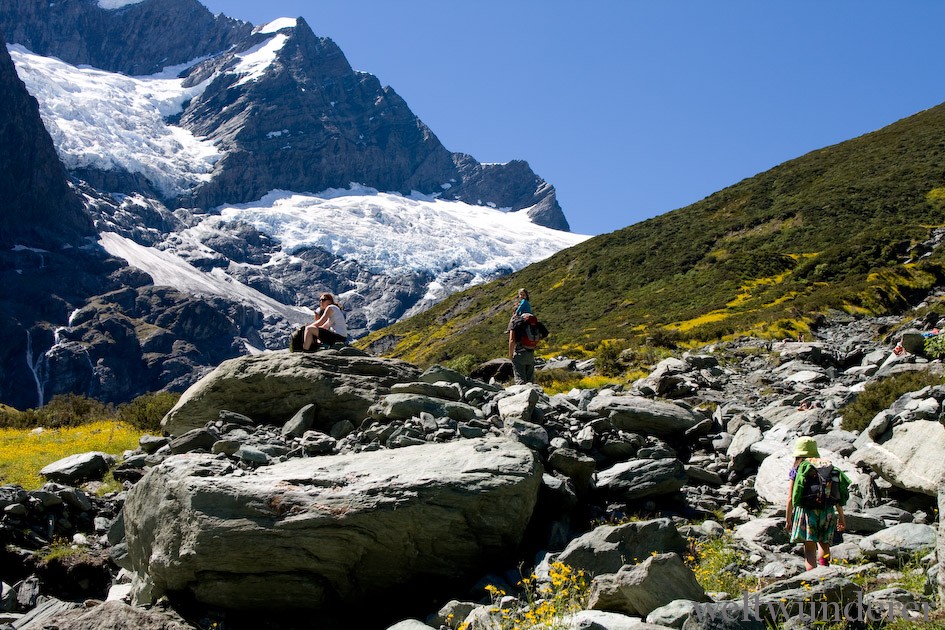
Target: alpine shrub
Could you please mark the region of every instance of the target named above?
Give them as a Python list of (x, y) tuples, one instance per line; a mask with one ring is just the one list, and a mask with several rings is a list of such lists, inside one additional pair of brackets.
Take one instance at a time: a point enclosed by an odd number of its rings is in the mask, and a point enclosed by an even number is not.
[(595, 363), (595, 368), (598, 373), (604, 376), (620, 376), (625, 370), (625, 366), (621, 360), (621, 354), (625, 348), (625, 343), (613, 340), (608, 340), (603, 342), (597, 347)]
[(445, 363), (445, 367), (453, 370), (468, 377), (470, 374), (481, 362), (477, 357), (471, 354), (465, 354)]
[(940, 359), (945, 358), (945, 334), (939, 334), (925, 339), (924, 344), (924, 349), (927, 356), (933, 359)]
[(843, 417), (842, 428), (849, 431), (861, 431), (866, 428), (875, 416), (880, 412), (888, 408), (901, 396), (907, 393), (919, 390), (926, 386), (942, 384), (942, 377), (925, 371), (913, 371), (898, 374), (869, 383), (865, 387), (855, 400), (839, 409), (838, 413)]
[(43, 406), (33, 411), (34, 422), (36, 426), (42, 426), (46, 428), (73, 427), (112, 417), (113, 413), (111, 407), (97, 400), (82, 395), (72, 394), (61, 394), (55, 396)]
[(142, 395), (125, 404), (119, 405), (116, 413), (118, 420), (126, 423), (142, 431), (156, 432), (160, 430), (160, 423), (166, 413), (176, 404), (180, 397), (180, 393), (159, 392)]

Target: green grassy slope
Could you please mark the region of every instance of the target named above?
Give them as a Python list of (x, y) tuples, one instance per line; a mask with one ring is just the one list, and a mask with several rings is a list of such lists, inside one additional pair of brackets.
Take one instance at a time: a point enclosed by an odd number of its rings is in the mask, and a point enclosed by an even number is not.
[(938, 253), (917, 262), (909, 259), (909, 249), (928, 238), (933, 227), (945, 225), (945, 104), (866, 135), (795, 159), (723, 190), (695, 204), (590, 240), (512, 275), (453, 296), (431, 310), (373, 334), (357, 344), (389, 356), (402, 357), (423, 365), (471, 355), (479, 361), (506, 354), (505, 329), (518, 287), (528, 287), (535, 310), (552, 331), (546, 353), (586, 357), (603, 340), (700, 343), (744, 333), (776, 338), (805, 331), (817, 314), (833, 308), (872, 313), (890, 312), (903, 307), (911, 293), (919, 294), (943, 278), (943, 256)]

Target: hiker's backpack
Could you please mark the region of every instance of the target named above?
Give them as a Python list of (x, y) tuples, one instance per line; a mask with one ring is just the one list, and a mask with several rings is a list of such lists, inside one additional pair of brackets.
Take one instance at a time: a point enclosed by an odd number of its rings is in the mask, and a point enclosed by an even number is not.
[(513, 325), (516, 340), (523, 348), (533, 350), (536, 348), (539, 341), (547, 336), (548, 332), (546, 327), (538, 321), (536, 316), (531, 313), (523, 313)]
[(290, 335), (289, 348), (290, 352), (299, 352), (303, 351), (305, 327), (303, 326), (296, 330)]
[(799, 467), (798, 474), (803, 474), (801, 496), (799, 506), (806, 508), (821, 509), (841, 504), (841, 471), (831, 464), (818, 467), (809, 463), (802, 471)]

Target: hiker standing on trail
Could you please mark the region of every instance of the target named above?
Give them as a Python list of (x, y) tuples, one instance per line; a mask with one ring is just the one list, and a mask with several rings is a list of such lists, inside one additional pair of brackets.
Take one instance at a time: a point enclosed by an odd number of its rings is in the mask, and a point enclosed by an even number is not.
[(538, 321), (531, 308), (528, 292), (522, 287), (518, 292), (519, 302), (507, 328), (509, 335), (509, 357), (512, 361), (515, 384), (531, 383), (534, 379), (535, 359), (535, 349), (539, 340), (548, 336), (548, 329)]
[(816, 442), (813, 437), (803, 436), (796, 441), (793, 454), (796, 459), (790, 473), (791, 487), (787, 497), (786, 528), (790, 533), (792, 543), (803, 542), (806, 569), (810, 570), (818, 566), (827, 566), (830, 562), (830, 546), (836, 533), (846, 530), (843, 506), (848, 498), (849, 478), (829, 461), (820, 457)]
[(514, 378), (516, 384), (532, 382), (534, 374), (534, 349), (525, 348), (520, 342), (521, 328), (524, 324), (522, 318), (525, 313), (532, 313), (528, 292), (523, 288), (519, 288), (517, 295), (519, 301), (513, 314), (510, 319), (508, 327), (509, 337), (509, 357), (512, 361)]
[(303, 350), (314, 350), (323, 345), (328, 345), (334, 343), (342, 343), (347, 341), (347, 331), (345, 318), (341, 309), (335, 302), (333, 295), (329, 293), (323, 293), (319, 300), (321, 315), (317, 315), (314, 322), (306, 326), (303, 344)]
[[(534, 346), (528, 348), (529, 340), (526, 329), (528, 325), (524, 317), (521, 324), (512, 326), (509, 332), (509, 357), (512, 362), (514, 378), (516, 384), (532, 383), (534, 379), (535, 357)], [(537, 320), (530, 312), (526, 317)]]

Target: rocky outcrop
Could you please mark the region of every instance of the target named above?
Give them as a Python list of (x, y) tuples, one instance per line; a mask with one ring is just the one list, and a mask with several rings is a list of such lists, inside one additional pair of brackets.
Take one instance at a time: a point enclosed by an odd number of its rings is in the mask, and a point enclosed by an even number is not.
[(259, 421), (282, 425), (304, 406), (314, 404), (318, 410), (313, 426), (325, 429), (340, 421), (346, 420), (359, 424), (368, 414), (369, 409), (379, 397), (389, 392), (391, 385), (417, 379), (420, 371), (406, 362), (374, 358), (350, 348), (341, 352), (329, 350), (313, 353), (292, 353), (284, 351), (241, 357), (226, 361), (185, 392), (177, 404), (162, 421), (163, 430), (176, 435), (201, 426), (219, 417), (220, 411), (227, 410), (243, 414)]
[[(92, 223), (84, 213), (79, 196), (71, 186), (40, 115), (38, 104), (18, 76), (4, 41), (0, 40), (0, 126), (0, 335), (5, 341), (0, 347), (0, 401), (22, 408), (36, 407), (48, 400), (45, 390), (53, 374), (47, 370), (43, 354), (53, 345), (56, 327), (66, 322), (69, 312), (106, 283), (103, 278), (115, 268), (103, 254), (78, 245), (94, 232)], [(58, 382), (71, 391), (80, 390), (87, 384), (78, 376), (68, 375)], [(8, 5), (3, 4), (0, 13), (7, 11)]]
[(677, 553), (665, 553), (651, 556), (639, 564), (623, 566), (617, 573), (596, 577), (592, 583), (588, 606), (592, 609), (615, 611), (645, 617), (655, 610), (676, 600), (686, 600), (696, 602), (710, 601), (691, 570)]
[(194, 630), (197, 626), (190, 624), (172, 610), (160, 607), (147, 610), (118, 601), (89, 602), (88, 606), (73, 605), (69, 606), (56, 606), (61, 610), (52, 610), (49, 615), (19, 624), (25, 630), (42, 627), (54, 627), (60, 630), (117, 630), (121, 629), (150, 630)]
[(480, 164), (467, 154), (452, 154), (460, 176), (460, 184), (449, 189), (446, 194), (450, 198), (474, 204), (490, 204), (496, 207), (509, 208), (513, 211), (528, 209), (528, 215), (535, 223), (556, 229), (568, 231), (570, 227), (557, 201), (555, 188), (536, 175), (525, 161), (515, 160), (505, 164)]
[(150, 471), (130, 492), (124, 511), (130, 566), (135, 572), (137, 598), (148, 601), (168, 592), (189, 591), (200, 603), (241, 608), (325, 608), (394, 589), (405, 590), (421, 579), (452, 579), (466, 574), (518, 545), (536, 501), (542, 468), (531, 450), (510, 440), (484, 439), (358, 454), (299, 459), (258, 469), (252, 475), (236, 476), (232, 467), (206, 455), (171, 459)]
[[(43, 257), (45, 269), (21, 269), (0, 292), (17, 292), (10, 301), (27, 296), (58, 326), (4, 318), (0, 312), (0, 328), (8, 342), (0, 351), (0, 365), (9, 376), (0, 382), (0, 398), (21, 409), (39, 406), (59, 394), (77, 393), (117, 404), (145, 393), (167, 389), (182, 390), (197, 381), (213, 365), (246, 352), (246, 343), (265, 344), (258, 338), (264, 315), (250, 307), (224, 298), (194, 296), (164, 287), (145, 286), (108, 290), (125, 283), (136, 283), (135, 274), (114, 269), (119, 265), (98, 252), (74, 248), (57, 253), (19, 252)], [(27, 319), (29, 311), (10, 306), (12, 312)]]
[(639, 459), (620, 463), (599, 472), (597, 479), (597, 488), (609, 496), (622, 498), (624, 500), (633, 500), (656, 495), (670, 495), (681, 489), (688, 480), (684, 467), (677, 458), (661, 458), (659, 459)]
[(621, 430), (661, 436), (678, 434), (694, 427), (705, 419), (702, 415), (677, 404), (645, 398), (641, 396), (597, 396), (588, 406), (588, 411), (608, 417), (613, 425)]
[(624, 564), (640, 562), (654, 553), (683, 552), (686, 548), (686, 542), (669, 519), (655, 519), (650, 521), (632, 522), (616, 526), (601, 526), (571, 541), (558, 557), (559, 561), (567, 565), (584, 571), (592, 576), (617, 572)]
[(101, 480), (115, 462), (115, 458), (107, 453), (99, 452), (91, 452), (69, 456), (50, 464), (40, 469), (40, 475), (52, 481), (72, 485), (78, 485), (82, 482), (92, 479)]

